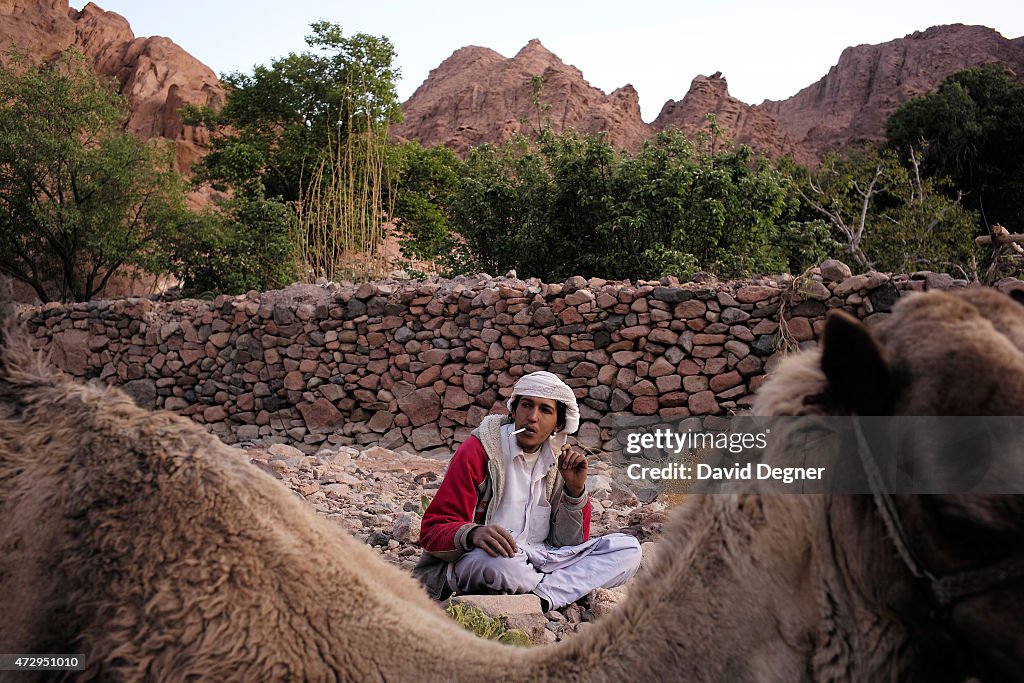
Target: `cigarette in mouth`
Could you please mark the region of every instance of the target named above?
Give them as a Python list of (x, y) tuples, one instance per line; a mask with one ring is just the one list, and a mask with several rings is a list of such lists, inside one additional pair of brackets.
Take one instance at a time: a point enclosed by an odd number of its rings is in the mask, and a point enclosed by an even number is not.
[(522, 432), (526, 431), (526, 428), (521, 428), (511, 432), (511, 435), (515, 435)]

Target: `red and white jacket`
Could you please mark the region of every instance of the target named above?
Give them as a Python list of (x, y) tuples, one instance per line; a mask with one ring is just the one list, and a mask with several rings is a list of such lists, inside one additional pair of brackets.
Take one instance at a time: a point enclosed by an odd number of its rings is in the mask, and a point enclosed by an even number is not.
[[(506, 415), (493, 415), (484, 418), (480, 426), (456, 451), (437, 493), (426, 510), (421, 525), (419, 542), (425, 551), (413, 572), (426, 586), (433, 598), (442, 599), (447, 592), (447, 565), (469, 550), (468, 534), (476, 526), (488, 524), (501, 499), (504, 488), (504, 465), (499, 428), (508, 420)], [(544, 477), (552, 512), (551, 526), (546, 542), (555, 547), (580, 544), (589, 538), (592, 507), (586, 490), (577, 498), (568, 497), (564, 489), (564, 483), (556, 467)]]

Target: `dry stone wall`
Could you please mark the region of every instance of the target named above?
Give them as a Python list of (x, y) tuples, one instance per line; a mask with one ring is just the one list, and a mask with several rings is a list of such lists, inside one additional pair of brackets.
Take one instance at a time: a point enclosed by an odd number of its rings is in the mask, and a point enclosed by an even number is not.
[(842, 309), (866, 319), (885, 314), (905, 291), (967, 286), (945, 274), (924, 273), (898, 277), (873, 272), (853, 277), (843, 263), (826, 262), (808, 278), (783, 277), (739, 282), (662, 282), (632, 284), (574, 277), (561, 285), (482, 275), (415, 282), (376, 282), (353, 286), (293, 286), (284, 290), (204, 301), (153, 302), (147, 299), (106, 300), (73, 305), (50, 304), (22, 311), (36, 346), (49, 348), (56, 362), (74, 375), (124, 387), (142, 406), (173, 410), (204, 424), (225, 441), (291, 442), (313, 451), (323, 444), (379, 444), (389, 449), (408, 444), (419, 452), (447, 451), (463, 440), (487, 412), (501, 410), (518, 376), (543, 369), (562, 376), (580, 398), (583, 422), (578, 437), (588, 445), (601, 446), (613, 413), (670, 416), (724, 414), (742, 409), (786, 351), (814, 346), (829, 309)]

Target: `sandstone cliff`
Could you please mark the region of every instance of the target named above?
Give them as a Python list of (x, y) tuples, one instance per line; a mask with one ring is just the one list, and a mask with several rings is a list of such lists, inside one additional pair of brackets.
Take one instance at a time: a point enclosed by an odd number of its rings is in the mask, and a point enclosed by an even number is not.
[[(642, 122), (636, 89), (627, 84), (608, 95), (590, 85), (576, 67), (568, 65), (534, 39), (511, 59), (483, 47), (463, 47), (437, 67), (403, 106), (405, 121), (392, 130), (398, 139), (416, 139), (428, 146), (444, 144), (464, 155), (470, 147), (486, 142), (500, 143), (516, 132), (528, 132), (549, 123), (557, 132), (571, 127), (586, 133), (605, 132), (613, 145), (633, 152), (658, 131), (673, 126), (691, 133), (703, 127), (705, 113), (714, 113), (727, 136), (775, 157), (790, 153), (800, 163), (813, 164), (828, 150), (884, 137), (884, 121), (903, 101), (935, 88), (947, 76), (960, 69), (991, 62), (999, 62), (1024, 75), (1024, 37), (1008, 40), (989, 27), (957, 25), (935, 27), (878, 45), (862, 45), (844, 49), (837, 64), (821, 79), (788, 99), (751, 106), (731, 96), (722, 74), (696, 77), (681, 101), (669, 100), (652, 125)], [(136, 38), (125, 18), (89, 3), (80, 12), (70, 8), (67, 0), (0, 0), (0, 43), (14, 45), (34, 58), (45, 58), (73, 45), (83, 51), (101, 74), (114, 78), (131, 105), (128, 129), (144, 138), (163, 137), (175, 142), (179, 169), (186, 170), (202, 156), (206, 130), (184, 127), (176, 111), (185, 103), (220, 106), (226, 94), (213, 72), (166, 37)], [(533, 102), (532, 76), (543, 79), (540, 110)]]
[[(10, 45), (33, 60), (47, 59), (70, 47), (76, 47), (90, 60), (99, 74), (113, 79), (129, 103), (127, 129), (143, 139), (165, 138), (174, 144), (177, 169), (186, 173), (205, 153), (206, 129), (184, 126), (177, 112), (186, 102), (217, 107), (223, 103), (225, 92), (214, 72), (166, 37), (136, 38), (127, 21), (119, 14), (105, 11), (92, 2), (79, 11), (70, 8), (68, 0), (0, 0), (0, 60), (4, 60)], [(113, 278), (104, 292), (105, 296), (140, 295), (167, 288), (165, 278), (126, 275)], [(213, 193), (206, 187), (190, 196), (190, 201), (199, 206), (208, 203)], [(26, 287), (15, 285), (16, 300), (35, 301), (35, 293)]]
[[(610, 142), (618, 148), (633, 152), (659, 131), (673, 126), (691, 134), (705, 127), (705, 114), (714, 113), (726, 134), (732, 139), (751, 146), (775, 158), (789, 153), (802, 163), (813, 163), (814, 158), (777, 125), (771, 115), (731, 97), (725, 80), (719, 72), (710, 77), (697, 76), (681, 101), (668, 101), (652, 125), (642, 122), (638, 93), (628, 84), (607, 95), (589, 84), (577, 68), (567, 65), (534, 39), (510, 60), (487, 48), (471, 47), (461, 48), (436, 68), (403, 106), (405, 121), (392, 131), (398, 139), (416, 139), (426, 146), (444, 144), (463, 156), (472, 147), (486, 142), (499, 144), (516, 132), (530, 133), (548, 122), (556, 132), (571, 128), (587, 133), (606, 132)], [(541, 76), (543, 88), (540, 111), (532, 100), (532, 76)]]
[(611, 143), (632, 152), (658, 131), (673, 126), (692, 133), (703, 127), (706, 113), (714, 113), (728, 137), (775, 157), (790, 153), (799, 163), (814, 165), (826, 151), (884, 137), (884, 121), (902, 102), (937, 87), (945, 77), (961, 69), (992, 62), (1004, 63), (1015, 72), (1024, 75), (1024, 37), (1008, 40), (989, 27), (955, 25), (935, 27), (878, 45), (848, 47), (825, 77), (788, 99), (751, 106), (731, 96), (721, 74), (696, 77), (682, 100), (669, 100), (651, 125), (641, 121), (636, 90), (627, 85), (608, 96), (588, 84), (579, 70), (566, 64), (534, 40), (510, 60), (482, 47), (463, 48), (439, 65), (403, 107), (407, 120), (394, 131), (401, 138), (418, 139), (425, 145), (446, 144), (461, 153), (482, 142), (500, 143), (513, 132), (538, 126), (538, 111), (531, 101), (531, 76), (540, 75), (544, 80), (543, 102), (549, 109), (543, 114), (557, 131), (570, 126), (585, 132), (607, 131)]
[(1024, 37), (1009, 40), (990, 28), (957, 24), (932, 28), (878, 45), (862, 45), (845, 49), (834, 67), (821, 79), (786, 100), (763, 102), (758, 108), (773, 116), (781, 128), (797, 142), (818, 156), (829, 150), (866, 140), (883, 139), (885, 121), (901, 104), (911, 98), (936, 88), (944, 78), (959, 70), (992, 62), (1004, 63), (1018, 74), (1024, 74)]
[(98, 73), (114, 79), (129, 101), (130, 113), (127, 128), (144, 139), (162, 137), (171, 140), (176, 146), (178, 169), (185, 171), (202, 156), (206, 130), (184, 126), (177, 112), (185, 102), (217, 107), (224, 101), (224, 91), (214, 72), (165, 37), (136, 38), (126, 19), (89, 2), (80, 12), (70, 8), (68, 0), (0, 0), (0, 42), (5, 48), (12, 44), (33, 59), (46, 59), (69, 47), (78, 47), (94, 65)]
[[(651, 133), (641, 119), (638, 96), (633, 86), (627, 85), (608, 95), (588, 83), (578, 69), (563, 62), (536, 40), (532, 40), (517, 54), (509, 59), (487, 48), (467, 47), (458, 50), (436, 68), (403, 106), (405, 121), (392, 130), (398, 139), (416, 139), (426, 146), (444, 144), (463, 154), (471, 147), (485, 142), (500, 143), (516, 132), (529, 132), (549, 122), (556, 132), (570, 128), (589, 133), (607, 131), (611, 144), (635, 152)], [(540, 76), (543, 82), (540, 111), (533, 101), (532, 76)]]
[(789, 154), (801, 164), (814, 163), (814, 158), (802, 147), (796, 144), (768, 113), (756, 107), (752, 107), (729, 94), (726, 80), (719, 71), (709, 77), (701, 75), (693, 79), (689, 90), (681, 101), (671, 100), (666, 102), (657, 118), (650, 124), (653, 129), (659, 131), (669, 128), (676, 128), (691, 134), (705, 128), (707, 113), (714, 114), (725, 135), (733, 141), (748, 145), (774, 158)]

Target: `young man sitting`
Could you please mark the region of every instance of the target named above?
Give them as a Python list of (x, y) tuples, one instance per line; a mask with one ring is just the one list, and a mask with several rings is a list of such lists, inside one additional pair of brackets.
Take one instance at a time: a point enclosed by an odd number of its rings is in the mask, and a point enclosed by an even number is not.
[(621, 532), (589, 540), (591, 505), (585, 486), (588, 468), (586, 456), (566, 443), (567, 436), (579, 428), (579, 410), (573, 390), (549, 372), (536, 372), (523, 376), (514, 387), (509, 403), (510, 415), (488, 415), (454, 455), (445, 476), (422, 520), (420, 542), (425, 551), (414, 572), (435, 599), (442, 599), (451, 593), (536, 593), (546, 610), (563, 607), (597, 588), (621, 585), (638, 570), (641, 553), (637, 539)]

